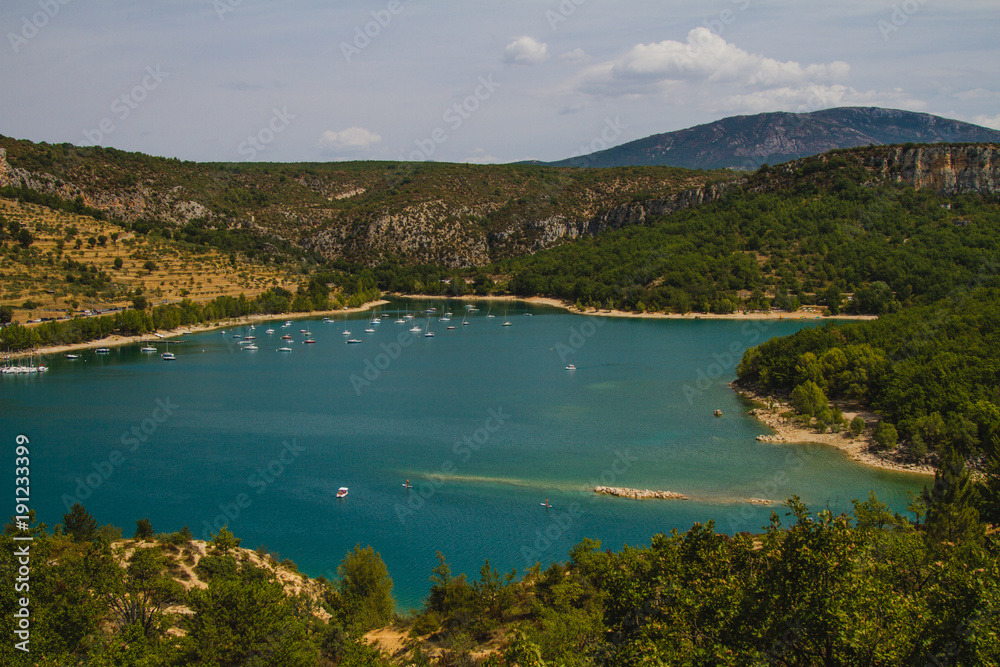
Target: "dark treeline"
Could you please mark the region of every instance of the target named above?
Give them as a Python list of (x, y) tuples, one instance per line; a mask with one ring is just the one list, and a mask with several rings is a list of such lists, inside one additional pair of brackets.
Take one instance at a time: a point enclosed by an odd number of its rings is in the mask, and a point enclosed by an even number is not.
[[(78, 503), (51, 532), (44, 525), (31, 529), (31, 656), (19, 652), (10, 639), (0, 645), (2, 663), (137, 667), (245, 665), (305, 666), (480, 665), (496, 667), (693, 665), (986, 665), (1000, 662), (1000, 556), (1000, 535), (986, 523), (1000, 521), (1000, 466), (995, 459), (984, 480), (974, 484), (959, 457), (950, 457), (929, 487), (911, 503), (909, 516), (893, 513), (872, 494), (849, 514), (812, 513), (795, 497), (757, 534), (724, 535), (711, 522), (653, 537), (649, 546), (602, 552), (598, 541), (585, 539), (570, 551), (570, 561), (503, 573), (485, 561), (477, 580), (453, 574), (442, 553), (430, 577), (431, 589), (421, 609), (395, 620), (395, 626), (414, 640), (395, 656), (380, 656), (362, 640), (365, 633), (393, 622), (392, 581), (380, 557), (370, 548), (356, 547), (341, 560), (335, 581), (304, 582), (314, 595), (286, 593), (275, 575), (279, 569), (297, 572), (290, 560), (261, 567), (226, 528), (220, 528), (196, 563), (191, 530), (155, 536), (149, 520), (137, 521), (135, 541), (120, 542), (121, 530), (99, 525)], [(13, 638), (19, 601), (13, 585), (0, 589), (4, 635)], [(0, 569), (11, 574), (16, 568), (14, 535), (25, 533), (9, 524), (0, 539)], [(178, 563), (188, 563), (207, 588), (180, 586), (190, 578)], [(428, 641), (441, 650), (436, 660), (428, 656)], [(175, 605), (186, 606), (191, 613), (168, 613)]]
[[(995, 199), (972, 195), (948, 198), (902, 186), (861, 187), (856, 181), (865, 175), (838, 166), (836, 157), (825, 166), (830, 184), (821, 186), (808, 179), (779, 192), (732, 191), (723, 201), (678, 212), (643, 225), (631, 226), (502, 263), (495, 267), (498, 273), (510, 276), (509, 291), (522, 296), (550, 295), (586, 306), (611, 307), (627, 310), (728, 313), (738, 309), (794, 308), (801, 304), (827, 305), (832, 313), (884, 314), (903, 306), (937, 300), (955, 286), (968, 283), (998, 261), (995, 239), (1000, 232), (1000, 207)], [(852, 302), (845, 299), (847, 293), (855, 293)]]
[[(28, 350), (38, 347), (77, 344), (99, 339), (114, 334), (134, 336), (159, 330), (249, 316), (320, 311), (343, 307), (357, 307), (379, 298), (380, 292), (368, 282), (332, 272), (314, 274), (307, 282), (302, 283), (294, 293), (279, 287), (272, 288), (254, 298), (221, 296), (203, 304), (186, 299), (177, 304), (166, 304), (147, 309), (128, 309), (112, 315), (77, 317), (71, 320), (47, 322), (31, 327), (13, 324), (0, 328), (0, 349), (12, 352)], [(334, 296), (330, 295), (330, 284), (343, 285)]]
[(930, 452), (939, 458), (954, 450), (966, 457), (995, 454), (995, 442), (1000, 430), (1000, 397), (997, 386), (997, 373), (1000, 363), (1000, 290), (993, 288), (956, 289), (950, 296), (930, 305), (915, 307), (871, 321), (840, 325), (830, 324), (768, 341), (746, 352), (737, 370), (738, 383), (770, 394), (817, 395), (821, 403), (829, 399), (857, 400), (885, 417), (876, 434), (876, 441), (893, 449), (901, 441), (912, 460), (921, 460)]

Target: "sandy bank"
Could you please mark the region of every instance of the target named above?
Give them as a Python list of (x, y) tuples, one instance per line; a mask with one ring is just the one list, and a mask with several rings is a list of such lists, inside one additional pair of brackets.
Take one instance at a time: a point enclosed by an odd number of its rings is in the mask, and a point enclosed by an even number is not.
[(183, 326), (173, 330), (161, 330), (154, 333), (149, 333), (138, 336), (121, 336), (116, 334), (100, 339), (74, 344), (43, 347), (32, 351), (13, 353), (9, 355), (11, 359), (26, 357), (30, 355), (41, 356), (57, 354), (64, 354), (68, 352), (103, 347), (112, 347), (158, 340), (162, 336), (167, 338), (270, 321), (285, 321), (291, 319), (307, 319), (363, 312), (388, 303), (388, 301), (381, 300), (366, 304), (362, 307), (302, 313), (293, 313), (257, 315), (189, 326)]
[[(893, 453), (877, 449), (872, 442), (871, 435), (874, 426), (881, 418), (875, 413), (861, 411), (846, 405), (838, 405), (848, 422), (859, 415), (865, 419), (867, 426), (864, 432), (856, 439), (847, 431), (839, 433), (818, 433), (814, 428), (807, 428), (795, 421), (786, 418), (781, 415), (793, 409), (790, 406), (772, 397), (757, 394), (751, 391), (734, 387), (740, 395), (766, 405), (751, 410), (750, 414), (775, 431), (775, 435), (758, 437), (759, 442), (796, 444), (803, 443), (828, 445), (844, 451), (851, 459), (870, 466), (901, 472), (934, 476), (933, 466), (904, 462)], [(770, 407), (765, 407), (770, 402)]]

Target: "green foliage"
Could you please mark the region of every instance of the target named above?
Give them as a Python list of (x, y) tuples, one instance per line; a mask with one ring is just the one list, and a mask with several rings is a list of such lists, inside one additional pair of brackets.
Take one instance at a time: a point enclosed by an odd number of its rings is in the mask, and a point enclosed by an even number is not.
[(94, 540), (97, 534), (97, 522), (86, 510), (83, 505), (79, 503), (75, 503), (71, 508), (69, 513), (63, 515), (63, 527), (65, 532), (76, 542), (88, 542)]
[(11, 322), (13, 317), (14, 311), (13, 307), (8, 305), (0, 306), (0, 324), (7, 324)]
[(136, 521), (135, 538), (141, 540), (152, 539), (154, 532), (150, 521), (147, 517)]
[(213, 535), (210, 543), (211, 547), (211, 553), (214, 555), (225, 556), (232, 550), (238, 548), (242, 540), (235, 537), (231, 531), (224, 525), (217, 533)]
[(794, 388), (791, 394), (791, 406), (800, 413), (811, 416), (815, 416), (828, 407), (828, 400), (826, 396), (817, 384), (811, 380), (808, 380)]
[(898, 443), (898, 436), (897, 431), (894, 425), (885, 421), (880, 421), (876, 426), (873, 432), (873, 440), (876, 445), (885, 450), (895, 450)]
[(1000, 430), (1000, 409), (996, 400), (994, 370), (999, 362), (1000, 332), (994, 324), (1000, 320), (1000, 290), (995, 288), (959, 289), (952, 296), (930, 305), (913, 307), (872, 321), (838, 325), (829, 324), (782, 338), (774, 338), (746, 352), (737, 368), (738, 382), (771, 393), (787, 393), (807, 381), (815, 382), (831, 400), (857, 400), (879, 413), (897, 429), (897, 440), (906, 443), (907, 456), (916, 461), (930, 451), (941, 457), (952, 449), (969, 458), (991, 450), (991, 434)]
[(190, 605), (194, 613), (189, 623), (189, 634), (185, 637), (184, 648), (187, 664), (229, 666), (254, 664), (296, 667), (316, 664), (318, 651), (307, 639), (306, 625), (296, 616), (293, 608), (281, 585), (275, 582), (257, 579), (214, 578), (206, 589), (193, 591), (190, 596)]
[(866, 427), (866, 421), (862, 416), (858, 415), (852, 419), (849, 426), (851, 434), (855, 437), (860, 436)]
[(932, 488), (924, 487), (921, 498), (926, 507), (926, 517), (924, 523), (926, 538), (934, 544), (948, 543), (953, 544), (966, 543), (979, 544), (983, 539), (983, 527), (979, 520), (979, 512), (976, 506), (979, 501), (978, 493), (965, 466), (964, 460), (958, 454), (952, 453), (946, 457), (941, 466), (936, 472)]
[(339, 614), (345, 625), (361, 633), (388, 623), (392, 618), (395, 603), (392, 596), (392, 580), (382, 559), (370, 546), (363, 549), (357, 544), (354, 549), (345, 556), (338, 567), (337, 601)]

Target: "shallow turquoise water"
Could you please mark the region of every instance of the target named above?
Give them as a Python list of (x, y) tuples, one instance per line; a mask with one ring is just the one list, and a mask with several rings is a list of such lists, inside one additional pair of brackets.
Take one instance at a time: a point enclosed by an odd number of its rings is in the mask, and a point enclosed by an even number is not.
[[(373, 546), (387, 562), (401, 608), (415, 607), (426, 593), (437, 550), (444, 552), (454, 571), (476, 576), (485, 558), (502, 571), (562, 559), (583, 536), (599, 539), (609, 548), (647, 543), (652, 534), (712, 519), (726, 532), (760, 529), (774, 507), (746, 504), (747, 497), (781, 500), (795, 493), (813, 508), (850, 509), (850, 498), (864, 498), (872, 488), (897, 511), (905, 510), (908, 492), (922, 487), (923, 478), (865, 468), (831, 448), (757, 443), (754, 436), (765, 432), (727, 385), (742, 350), (771, 336), (788, 334), (817, 322), (663, 321), (583, 317), (543, 308), (518, 305), (507, 317), (485, 318), (486, 305), (462, 327), (462, 304), (452, 301), (453, 321), (415, 320), (436, 333), (432, 339), (405, 333), (413, 323), (395, 325), (397, 303), (373, 334), (365, 334), (366, 319), (347, 322), (359, 345), (345, 345), (344, 322), (299, 321), (285, 330), (277, 323), (255, 327), (259, 352), (241, 351), (231, 331), (184, 336), (172, 364), (128, 346), (101, 357), (88, 350), (77, 361), (49, 358), (50, 373), (34, 377), (4, 377), (0, 383), (4, 439), (25, 432), (32, 440), (32, 505), (51, 526), (78, 497), (100, 522), (123, 526), (130, 535), (138, 518), (149, 517), (157, 533), (177, 530), (187, 523), (199, 538), (225, 523), (251, 548), (261, 545), (295, 561), (307, 574), (332, 576), (342, 555), (357, 543)], [(689, 495), (690, 501), (627, 501), (588, 493), (595, 484), (671, 490)], [(293, 334), (292, 353), (277, 353), (282, 333)], [(443, 303), (418, 302), (398, 305), (413, 310)], [(347, 500), (333, 498), (339, 486), (351, 487)], [(316, 345), (302, 345), (304, 327), (312, 332)]]

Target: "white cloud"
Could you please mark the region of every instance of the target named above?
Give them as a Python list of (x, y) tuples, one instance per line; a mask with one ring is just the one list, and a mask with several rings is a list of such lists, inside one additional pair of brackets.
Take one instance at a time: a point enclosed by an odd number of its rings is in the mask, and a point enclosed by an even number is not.
[(1000, 114), (990, 117), (986, 115), (978, 115), (974, 117), (973, 122), (976, 124), (991, 128), (1000, 130)]
[(505, 53), (504, 62), (508, 64), (537, 65), (548, 60), (548, 47), (546, 43), (540, 42), (529, 36), (522, 36), (506, 46)]
[(851, 87), (839, 84), (827, 85), (819, 84), (800, 87), (782, 87), (728, 96), (715, 105), (714, 110), (725, 112), (744, 112), (755, 113), (773, 111), (809, 112), (827, 108), (845, 106), (877, 106), (918, 111), (926, 109), (926, 102), (915, 98), (898, 89), (879, 91), (858, 91)]
[(568, 62), (583, 62), (590, 60), (590, 56), (581, 48), (577, 48), (562, 54), (558, 58)]
[(842, 61), (803, 66), (795, 61), (781, 61), (742, 49), (704, 27), (698, 27), (688, 33), (686, 42), (670, 40), (649, 44), (638, 44), (618, 58), (594, 65), (584, 70), (572, 85), (577, 91), (592, 95), (612, 96), (655, 93), (662, 92), (676, 83), (719, 84), (758, 89), (802, 86), (843, 81), (850, 72), (850, 65)]
[(349, 150), (360, 150), (381, 142), (381, 136), (371, 131), (361, 127), (353, 126), (340, 131), (324, 131), (317, 145), (326, 151)]

